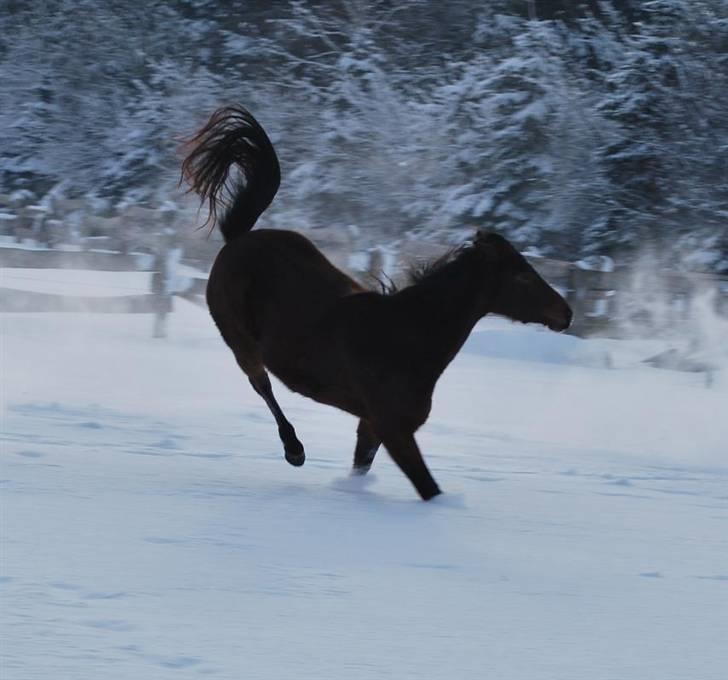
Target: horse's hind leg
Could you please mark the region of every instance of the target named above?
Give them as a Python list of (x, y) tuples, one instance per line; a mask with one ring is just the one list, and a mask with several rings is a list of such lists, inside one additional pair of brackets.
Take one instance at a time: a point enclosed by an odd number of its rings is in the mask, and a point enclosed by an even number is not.
[(300, 466), (305, 463), (305, 455), (302, 443), (298, 440), (295, 430), (283, 413), (274, 396), (270, 380), (257, 351), (251, 343), (247, 346), (239, 342), (235, 344), (228, 343), (233, 351), (237, 362), (244, 373), (248, 376), (250, 384), (263, 399), (269, 408), (276, 421), (280, 438), (284, 446), (285, 458), (291, 465)]
[(249, 379), (251, 386), (265, 401), (276, 421), (280, 438), (284, 446), (286, 461), (295, 466), (302, 466), (306, 460), (303, 446), (297, 437), (294, 429), (283, 413), (274, 396), (271, 383), (263, 363), (259, 346), (249, 329), (249, 322), (245, 313), (245, 286), (250, 282), (246, 281), (242, 291), (232, 300), (227, 296), (221, 275), (215, 275), (217, 263), (210, 274), (207, 291), (207, 300), (210, 312), (225, 342), (232, 351), (239, 366)]
[(264, 399), (276, 421), (280, 438), (284, 446), (285, 458), (291, 465), (300, 466), (305, 463), (305, 455), (302, 443), (298, 440), (295, 430), (283, 413), (274, 396), (271, 383), (267, 373), (261, 365), (260, 371), (248, 376), (250, 383), (257, 393)]
[(368, 472), (372, 464), (378, 449), (381, 444), (381, 440), (374, 432), (368, 422), (362, 419), (359, 423), (357, 430), (357, 440), (352, 471), (352, 474), (364, 475)]

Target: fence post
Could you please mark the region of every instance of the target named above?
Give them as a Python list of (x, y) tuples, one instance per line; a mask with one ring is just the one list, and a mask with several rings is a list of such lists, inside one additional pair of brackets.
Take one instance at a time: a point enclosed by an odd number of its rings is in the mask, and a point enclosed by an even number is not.
[(171, 309), (170, 301), (164, 290), (165, 286), (164, 284), (166, 277), (166, 258), (164, 253), (157, 253), (155, 257), (154, 269), (151, 280), (151, 293), (154, 297), (153, 302), (154, 310), (153, 333), (153, 338), (166, 338), (166, 318)]
[(575, 264), (569, 264), (567, 280), (567, 301), (571, 308), (573, 313), (573, 320), (568, 333), (579, 336), (583, 333), (585, 324), (583, 315), (584, 309), (584, 303), (585, 292), (582, 287), (582, 282), (580, 274), (580, 270)]
[(171, 285), (172, 270), (171, 253), (173, 248), (174, 232), (170, 229), (165, 229), (157, 243), (154, 265), (154, 270), (151, 281), (151, 293), (154, 297), (154, 309), (153, 338), (166, 338), (167, 316), (173, 309)]
[(367, 266), (367, 273), (373, 280), (378, 281), (382, 280), (384, 264), (384, 256), (380, 248), (375, 247), (370, 250), (368, 254), (369, 256)]

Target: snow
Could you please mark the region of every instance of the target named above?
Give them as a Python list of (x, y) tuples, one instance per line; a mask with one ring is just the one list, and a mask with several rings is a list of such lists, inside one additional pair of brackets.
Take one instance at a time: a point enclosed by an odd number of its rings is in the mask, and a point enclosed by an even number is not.
[[(166, 340), (151, 339), (152, 318), (142, 315), (10, 314), (2, 315), (0, 626), (1, 676), (10, 680), (168, 678), (433, 678), (535, 680), (723, 679), (728, 665), (728, 539), (726, 372), (719, 371), (709, 389), (700, 375), (652, 369), (640, 362), (661, 348), (660, 341), (583, 340), (497, 320), (484, 320), (439, 383), (430, 420), (418, 435), (427, 461), (446, 494), (425, 504), (382, 450), (368, 478), (348, 478), (356, 420), (276, 387), (278, 398), (308, 451), (306, 465), (299, 469), (285, 464), (271, 415), (243, 378), (204, 310), (178, 300)], [(146, 280), (95, 273), (100, 286), (146, 287)], [(35, 270), (50, 293), (67, 272)]]

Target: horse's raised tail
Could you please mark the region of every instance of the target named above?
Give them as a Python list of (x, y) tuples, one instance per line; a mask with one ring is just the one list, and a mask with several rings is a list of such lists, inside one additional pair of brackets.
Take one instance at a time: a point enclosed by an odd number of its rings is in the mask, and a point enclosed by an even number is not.
[[(230, 106), (216, 110), (207, 123), (186, 143), (191, 150), (182, 164), (182, 176), (200, 197), (202, 202), (207, 201), (209, 206), (209, 220), (217, 224), (226, 242), (252, 229), (261, 214), (268, 208), (280, 185), (280, 169), (277, 155), (266, 133), (253, 116), (242, 106)], [(240, 177), (230, 178), (230, 171), (235, 165), (240, 172)], [(221, 207), (226, 211), (218, 220), (218, 212)]]

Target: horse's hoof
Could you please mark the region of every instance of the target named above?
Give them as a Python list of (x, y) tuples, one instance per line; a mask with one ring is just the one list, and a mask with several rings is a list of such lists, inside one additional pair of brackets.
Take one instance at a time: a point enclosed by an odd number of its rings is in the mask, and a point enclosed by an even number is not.
[(291, 452), (285, 451), (285, 457), (286, 461), (293, 466), (298, 467), (302, 466), (305, 461), (305, 454), (302, 450), (299, 452)]
[(433, 487), (428, 488), (419, 490), (420, 495), (423, 501), (428, 501), (434, 498), (442, 493), (438, 486), (434, 485)]
[(354, 466), (351, 471), (351, 476), (362, 476), (367, 474), (371, 467), (371, 465), (362, 465), (358, 466)]

